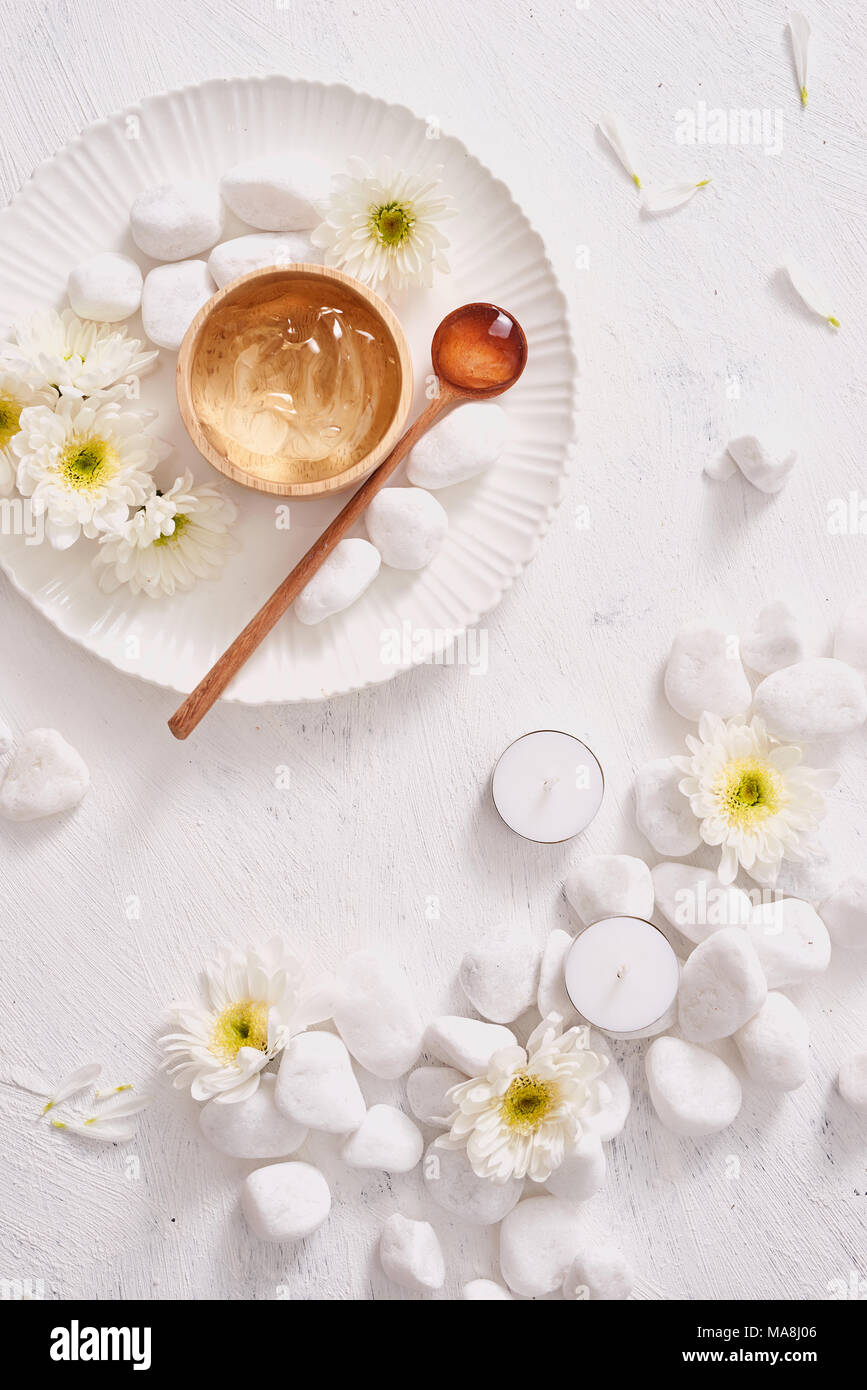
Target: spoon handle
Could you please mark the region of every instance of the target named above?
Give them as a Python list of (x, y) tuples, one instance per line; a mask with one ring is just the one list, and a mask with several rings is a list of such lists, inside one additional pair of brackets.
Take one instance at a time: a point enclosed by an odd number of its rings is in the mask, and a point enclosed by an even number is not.
[(180, 740), (188, 737), (258, 646), (297, 597), (306, 584), (350, 528), (358, 520), (369, 504), (419, 438), (430, 429), (444, 409), (463, 397), (445, 382), (440, 380), (438, 393), (398, 442), (393, 450), (353, 495), (350, 500), (180, 706), (168, 722), (172, 734)]

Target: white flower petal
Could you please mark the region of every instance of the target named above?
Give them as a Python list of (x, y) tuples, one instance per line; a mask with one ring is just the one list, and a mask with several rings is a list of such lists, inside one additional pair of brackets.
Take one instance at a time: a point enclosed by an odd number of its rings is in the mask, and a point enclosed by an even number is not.
[(790, 258), (784, 262), (783, 267), (795, 291), (808, 308), (836, 329), (840, 327), (840, 322), (833, 310), (830, 294), (821, 286), (816, 284), (797, 261)]
[(85, 1089), (92, 1086), (101, 1071), (101, 1066), (99, 1063), (85, 1064), (68, 1075), (59, 1083), (41, 1113), (45, 1114), (51, 1109)]
[(642, 183), (637, 171), (637, 162), (634, 158), (631, 148), (631, 136), (613, 114), (606, 114), (599, 121), (598, 128), (611, 146), (624, 168), (638, 188), (642, 188)]
[(811, 29), (807, 19), (800, 11), (793, 11), (790, 15), (789, 24), (795, 69), (802, 106), (806, 106), (808, 102), (808, 52)]
[(655, 214), (670, 211), (680, 207), (690, 201), (696, 191), (708, 185), (712, 180), (706, 179), (695, 183), (684, 182), (665, 185), (656, 185), (645, 188), (642, 201), (642, 208), (646, 213)]

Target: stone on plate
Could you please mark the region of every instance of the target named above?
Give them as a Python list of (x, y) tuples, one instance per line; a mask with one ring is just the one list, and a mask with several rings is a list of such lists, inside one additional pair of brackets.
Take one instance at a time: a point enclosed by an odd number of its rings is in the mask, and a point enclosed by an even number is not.
[(450, 1066), (420, 1066), (410, 1073), (406, 1081), (407, 1101), (413, 1114), (421, 1123), (444, 1128), (448, 1125), (455, 1106), (446, 1093), (453, 1087), (464, 1083), (467, 1078), (463, 1073)]
[(740, 657), (737, 638), (710, 623), (698, 622), (685, 626), (675, 636), (665, 671), (664, 683), (666, 697), (675, 711), (690, 721), (697, 722), (705, 710), (725, 718), (744, 714), (750, 706), (752, 694)]
[(474, 1171), (465, 1151), (441, 1148), (435, 1142), (427, 1148), (423, 1165), (423, 1174), (428, 1194), (443, 1209), (467, 1225), (488, 1226), (497, 1224), (519, 1202), (524, 1186), (523, 1179), (512, 1178), (502, 1183), (487, 1177), (479, 1177)]
[(340, 541), (295, 600), (294, 609), (297, 618), (306, 625), (312, 625), (346, 609), (362, 595), (378, 575), (381, 561), (378, 550), (369, 542), (361, 538), (348, 538)]
[(604, 1185), (606, 1173), (606, 1159), (599, 1134), (593, 1129), (588, 1129), (578, 1142), (576, 1152), (566, 1157), (561, 1165), (553, 1172), (545, 1185), (555, 1196), (571, 1202), (582, 1202), (595, 1195)]
[(417, 442), (409, 454), (407, 476), (409, 482), (419, 487), (434, 490), (468, 480), (495, 463), (507, 445), (510, 433), (509, 419), (502, 407), (493, 402), (471, 402), (457, 407), (442, 418)]
[(448, 515), (441, 503), (428, 491), (419, 487), (385, 487), (373, 498), (364, 515), (364, 521), (371, 541), (379, 551), (383, 562), (393, 568), (412, 571), (418, 570), (430, 563), (440, 549), (448, 531)]
[(384, 1223), (379, 1244), (380, 1260), (386, 1276), (402, 1287), (417, 1292), (429, 1292), (441, 1289), (445, 1281), (445, 1262), (439, 1240), (430, 1223), (411, 1219), (396, 1212)]
[(821, 904), (818, 911), (827, 929), (833, 945), (851, 949), (867, 949), (867, 875), (853, 875), (840, 884)]
[(777, 599), (767, 603), (758, 611), (752, 630), (740, 639), (740, 653), (743, 664), (765, 676), (782, 668), (802, 661), (806, 654), (805, 644), (798, 616), (785, 600)]
[(568, 932), (556, 927), (548, 936), (542, 954), (537, 995), (537, 1007), (543, 1018), (554, 1012), (563, 1018), (565, 1028), (571, 1027), (580, 1021), (566, 990), (564, 979), (565, 959), (574, 939)]
[(614, 855), (597, 855), (584, 859), (571, 869), (565, 881), (565, 891), (568, 902), (586, 926), (604, 918), (622, 915), (650, 918), (654, 903), (652, 879), (649, 868), (643, 860), (624, 854)]
[(726, 927), (715, 932), (697, 945), (683, 965), (678, 996), (678, 1015), (680, 1030), (688, 1041), (702, 1043), (729, 1037), (757, 1013), (767, 997), (767, 986), (763, 968), (755, 947), (746, 931), (738, 927)]
[(532, 1006), (536, 998), (540, 964), (540, 950), (527, 931), (511, 926), (497, 925), (480, 933), (463, 959), (459, 969), (459, 981), (469, 1002), (486, 1020), (497, 1023), (510, 1023)]
[(319, 159), (306, 153), (296, 152), (261, 156), (236, 165), (222, 177), (220, 188), (225, 202), (241, 220), (258, 229), (266, 231), (302, 231), (314, 228), (321, 220), (321, 209), (328, 197), (330, 184), (330, 172)]
[(729, 441), (727, 449), (743, 475), (754, 487), (768, 494), (775, 494), (782, 489), (797, 461), (797, 451), (792, 451), (781, 459), (776, 458), (755, 436), (747, 435)]
[(759, 1012), (734, 1034), (734, 1040), (750, 1079), (760, 1085), (782, 1091), (791, 1091), (806, 1082), (810, 1064), (809, 1058), (810, 1042), (808, 1025), (802, 1013), (787, 996), (771, 990)]
[(486, 1074), (490, 1060), (494, 1053), (504, 1048), (517, 1046), (514, 1032), (504, 1026), (460, 1016), (440, 1016), (429, 1024), (425, 1037), (425, 1045), (437, 1058), (470, 1077)]
[(342, 1040), (330, 1033), (309, 1031), (293, 1036), (283, 1053), (278, 1074), (275, 1098), (278, 1109), (292, 1120), (311, 1129), (341, 1134), (354, 1130), (363, 1122), (367, 1108), (351, 1065), (349, 1054)]
[(662, 861), (651, 870), (656, 906), (665, 919), (695, 945), (725, 926), (745, 926), (752, 920), (753, 906), (747, 894), (737, 887), (720, 884), (716, 871), (673, 862)]
[(676, 857), (691, 854), (701, 843), (699, 823), (691, 809), (689, 800), (678, 788), (683, 776), (669, 757), (650, 761), (640, 768), (635, 779), (636, 822), (639, 829), (659, 855)]
[(142, 321), (145, 334), (155, 345), (176, 352), (180, 347), (187, 330), (199, 311), (215, 293), (215, 286), (205, 262), (201, 260), (186, 260), (155, 267), (145, 278), (142, 299)]
[(833, 656), (843, 661), (857, 670), (863, 679), (867, 681), (867, 595), (860, 595), (850, 601), (845, 609), (835, 636)]
[(307, 1137), (308, 1129), (282, 1114), (275, 1104), (276, 1075), (266, 1074), (261, 1077), (257, 1090), (245, 1100), (225, 1102), (214, 1098), (204, 1105), (199, 1113), (200, 1128), (211, 1145), (221, 1152), (232, 1157), (246, 1159), (263, 1159), (281, 1157), (294, 1153)]
[(155, 260), (173, 262), (185, 260), (213, 247), (223, 232), (224, 210), (219, 191), (215, 185), (204, 181), (188, 180), (147, 189), (135, 199), (130, 210), (130, 226), (133, 239), (140, 250)]
[(424, 1033), (424, 1024), (408, 980), (402, 968), (389, 957), (371, 949), (364, 949), (351, 954), (342, 961), (335, 973), (335, 993), (332, 1016), (336, 1027), (351, 1054), (366, 1070), (383, 1079), (396, 1079), (408, 1071), (419, 1057)]
[(591, 1050), (607, 1058), (608, 1064), (601, 1078), (599, 1103), (593, 1108), (585, 1108), (581, 1115), (582, 1123), (593, 1130), (604, 1144), (623, 1130), (631, 1105), (631, 1095), (628, 1083), (611, 1050), (610, 1044), (605, 1035), (594, 1029), (589, 1034), (589, 1045)]
[(67, 285), (67, 294), (71, 308), (81, 318), (109, 324), (121, 322), (137, 312), (141, 305), (143, 282), (142, 272), (137, 263), (129, 257), (118, 253), (102, 252), (92, 256), (77, 265), (70, 273)]
[(867, 1111), (867, 1052), (861, 1052), (846, 1059), (839, 1070), (837, 1084), (840, 1095), (852, 1107), (861, 1111)]
[(476, 1279), (464, 1284), (462, 1291), (462, 1299), (468, 1301), (494, 1301), (503, 1300), (514, 1301), (511, 1293), (502, 1285), (493, 1280), (483, 1279)]
[(281, 233), (256, 233), (238, 237), (221, 243), (213, 248), (208, 261), (208, 267), (215, 284), (220, 288), (256, 270), (272, 267), (282, 267), (298, 263), (321, 264), (323, 254), (305, 234), (297, 232)]
[(702, 1137), (721, 1131), (733, 1122), (741, 1108), (742, 1094), (740, 1082), (729, 1066), (713, 1053), (693, 1043), (669, 1036), (654, 1039), (647, 1051), (645, 1065), (651, 1101), (661, 1122), (674, 1133), (685, 1136)]
[(38, 728), (24, 734), (15, 748), (0, 786), (0, 816), (13, 821), (30, 821), (58, 814), (76, 806), (87, 792), (90, 781), (89, 771), (82, 757), (56, 730)]
[(380, 1169), (393, 1173), (410, 1172), (420, 1161), (424, 1146), (422, 1135), (411, 1119), (395, 1107), (385, 1104), (376, 1104), (368, 1110), (358, 1129), (345, 1140), (341, 1150), (341, 1158), (350, 1167), (360, 1169)]
[(784, 742), (809, 742), (827, 736), (846, 734), (861, 726), (867, 717), (867, 689), (859, 672), (841, 660), (825, 657), (814, 657), (780, 669), (766, 677), (755, 690), (754, 711), (764, 720), (770, 734)]
[(569, 1202), (548, 1195), (529, 1197), (520, 1202), (505, 1217), (500, 1228), (500, 1262), (502, 1274), (511, 1291), (529, 1298), (543, 1297), (560, 1288), (580, 1246), (582, 1225), (579, 1208)]
[(331, 1204), (330, 1190), (322, 1173), (311, 1164), (296, 1161), (259, 1168), (247, 1176), (241, 1188), (241, 1204), (247, 1222), (256, 1236), (265, 1241), (296, 1241), (314, 1232), (328, 1217)]
[(769, 988), (774, 989), (798, 983), (824, 971), (829, 964), (831, 952), (830, 936), (822, 920), (811, 905), (799, 899), (787, 898), (763, 904), (757, 908), (747, 931), (754, 944), (766, 976)]
[(608, 1241), (600, 1244), (588, 1244), (586, 1249), (577, 1255), (570, 1267), (563, 1284), (564, 1299), (585, 1301), (626, 1300), (632, 1291), (634, 1276), (630, 1263), (619, 1249)]

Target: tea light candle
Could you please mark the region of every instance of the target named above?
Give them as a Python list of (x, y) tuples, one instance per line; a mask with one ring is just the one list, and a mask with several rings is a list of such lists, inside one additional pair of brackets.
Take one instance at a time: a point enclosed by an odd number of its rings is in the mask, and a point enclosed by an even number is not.
[(495, 766), (492, 781), (492, 793), (495, 806), (503, 820), (522, 837), (541, 843), (557, 843), (573, 837), (586, 828), (597, 812), (603, 798), (604, 780), (600, 764), (590, 749), (574, 736), (559, 731), (541, 730), (521, 736), (506, 749)]
[(566, 990), (575, 1008), (587, 1022), (605, 1032), (626, 1036), (648, 1035), (665, 1016), (676, 999), (679, 982), (679, 964), (674, 951), (664, 935), (652, 923), (636, 917), (618, 916), (597, 921), (577, 936), (566, 956), (564, 979)]

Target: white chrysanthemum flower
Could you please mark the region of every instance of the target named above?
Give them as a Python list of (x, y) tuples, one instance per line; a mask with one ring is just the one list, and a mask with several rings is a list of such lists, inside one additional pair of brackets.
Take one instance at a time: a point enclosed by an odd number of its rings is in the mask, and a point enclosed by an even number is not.
[(34, 388), (25, 377), (5, 368), (0, 361), (0, 495), (6, 496), (14, 489), (18, 460), (12, 448), (12, 442), (19, 432), (21, 415), (24, 410), (38, 405), (51, 406), (57, 399), (57, 392), (45, 387)]
[(453, 1087), (448, 1093), (456, 1108), (449, 1121), (450, 1133), (437, 1138), (438, 1147), (465, 1150), (475, 1174), (500, 1182), (527, 1177), (542, 1183), (575, 1151), (585, 1129), (585, 1109), (597, 1106), (600, 1080), (608, 1059), (587, 1048), (588, 1029), (579, 1026), (562, 1033), (562, 1018), (555, 1014), (542, 1021), (529, 1038), (526, 1050), (516, 1047), (502, 1049), (493, 1055), (486, 1074)]
[(46, 536), (56, 549), (69, 548), (83, 532), (89, 539), (121, 526), (128, 516), (130, 507), (142, 504), (153, 491), (152, 470), (168, 453), (168, 446), (145, 430), (153, 414), (123, 409), (118, 402), (100, 403), (64, 397), (54, 410), (44, 406), (26, 408), (20, 416), (19, 431), (11, 443), (18, 460), (17, 485), (23, 496), (32, 498), (34, 510), (45, 517)]
[(691, 755), (671, 759), (685, 775), (679, 786), (700, 823), (700, 835), (707, 844), (722, 847), (718, 876), (723, 884), (733, 883), (740, 866), (763, 882), (774, 883), (782, 860), (805, 858), (804, 838), (814, 832), (825, 813), (824, 792), (838, 781), (838, 772), (803, 767), (801, 747), (779, 743), (768, 735), (763, 721), (757, 715), (748, 723), (735, 719), (727, 721), (707, 712), (700, 718), (698, 738), (690, 735), (685, 739)]
[(280, 938), (273, 938), (261, 949), (223, 947), (205, 972), (207, 997), (203, 1002), (176, 1004), (172, 1011), (173, 1031), (159, 1041), (167, 1055), (163, 1065), (177, 1089), (190, 1088), (193, 1099), (204, 1102), (215, 1097), (227, 1102), (243, 1101), (257, 1090), (261, 1071), (284, 1048), (293, 1035), (330, 1016), (327, 986), (323, 983), (309, 984), (302, 963)]
[(446, 272), (450, 269), (443, 253), (450, 243), (436, 224), (454, 213), (450, 198), (439, 193), (441, 165), (423, 177), (399, 170), (385, 157), (373, 169), (356, 156), (348, 161), (349, 174), (336, 175), (324, 222), (311, 234), (313, 243), (325, 251), (325, 263), (338, 267), (383, 294), (396, 293), (410, 286), (431, 287), (434, 269)]
[(102, 592), (112, 592), (126, 583), (134, 594), (142, 592), (155, 597), (191, 589), (198, 579), (217, 576), (228, 555), (238, 547), (229, 531), (237, 515), (237, 507), (215, 487), (208, 485), (195, 486), (188, 470), (166, 493), (155, 492), (118, 530), (102, 537), (94, 562)]
[(64, 396), (116, 399), (128, 394), (125, 383), (131, 378), (138, 377), (152, 365), (158, 355), (157, 350), (143, 350), (142, 341), (129, 337), (126, 328), (83, 320), (68, 309), (59, 314), (53, 310), (39, 311), (29, 320), (16, 326), (15, 342), (3, 344), (0, 354), (17, 371), (33, 381), (55, 388)]

